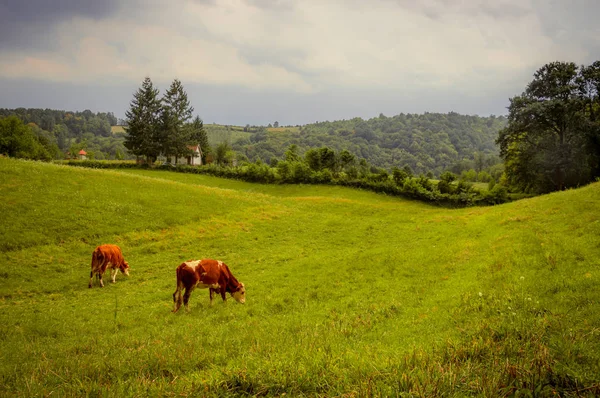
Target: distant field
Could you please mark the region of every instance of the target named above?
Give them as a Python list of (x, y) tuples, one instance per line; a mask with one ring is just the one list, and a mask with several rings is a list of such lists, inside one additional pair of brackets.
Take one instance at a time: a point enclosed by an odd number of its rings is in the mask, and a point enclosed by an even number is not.
[(126, 132), (124, 126), (111, 126), (111, 133), (113, 134), (120, 133), (125, 134)]
[(296, 133), (300, 131), (300, 128), (298, 127), (292, 126), (294, 127), (280, 127), (274, 128), (276, 127), (267, 128), (266, 130), (269, 132), (283, 132), (288, 131), (294, 133)]
[(208, 124), (204, 126), (210, 145), (214, 147), (223, 142), (227, 142), (231, 144), (237, 140), (241, 138), (249, 138), (251, 134), (243, 131), (243, 127), (235, 126), (228, 126), (212, 124)]
[[(600, 394), (600, 261), (600, 184), (492, 207), (451, 210), (358, 190), (323, 186), (259, 185), (205, 176), (143, 170), (95, 170), (0, 158), (0, 356), (0, 396), (267, 396), (509, 396), (594, 396)], [(182, 261), (203, 257), (222, 259), (247, 287), (247, 304), (216, 302), (211, 308), (206, 290), (194, 291), (188, 313), (171, 314), (176, 268)], [(100, 243), (120, 244), (131, 267), (131, 277), (118, 275), (116, 284), (87, 289), (91, 252)]]

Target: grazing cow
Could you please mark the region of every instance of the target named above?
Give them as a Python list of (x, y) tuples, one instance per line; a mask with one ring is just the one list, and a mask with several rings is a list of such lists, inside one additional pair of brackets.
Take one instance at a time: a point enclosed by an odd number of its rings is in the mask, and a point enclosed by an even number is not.
[(97, 247), (93, 253), (92, 257), (89, 287), (90, 289), (92, 287), (93, 277), (96, 274), (102, 288), (104, 286), (102, 277), (107, 268), (110, 264), (111, 274), (111, 279), (112, 283), (115, 283), (116, 276), (119, 270), (126, 275), (129, 276), (129, 264), (124, 259), (120, 247), (116, 245), (105, 244)]
[[(175, 304), (173, 312), (177, 312), (183, 303), (188, 311), (189, 309), (188, 304), (191, 293), (196, 287), (209, 289), (210, 301), (212, 305), (214, 294), (219, 292), (224, 302), (226, 299), (226, 293), (230, 293), (235, 300), (241, 303), (245, 303), (245, 286), (234, 277), (226, 264), (220, 261), (209, 259), (190, 261), (185, 262), (178, 266), (176, 270), (177, 280), (177, 288), (173, 295), (173, 300)], [(182, 289), (186, 290), (182, 299)]]

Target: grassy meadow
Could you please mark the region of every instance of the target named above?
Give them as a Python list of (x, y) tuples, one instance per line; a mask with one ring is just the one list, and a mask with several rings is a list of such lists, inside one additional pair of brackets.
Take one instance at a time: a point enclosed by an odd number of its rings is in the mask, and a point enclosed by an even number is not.
[[(493, 207), (446, 209), (363, 191), (328, 186), (260, 185), (206, 176), (146, 170), (98, 170), (0, 158), (0, 396), (346, 396), (594, 396), (600, 393), (600, 184)], [(193, 292), (189, 311), (172, 314), (176, 267), (183, 261), (204, 258), (222, 259), (248, 290), (245, 306), (231, 299), (209, 305), (208, 290)], [(131, 267), (130, 278), (119, 273), (116, 284), (109, 283), (109, 273), (104, 274), (106, 287), (88, 289), (91, 253), (101, 243), (118, 244)]]

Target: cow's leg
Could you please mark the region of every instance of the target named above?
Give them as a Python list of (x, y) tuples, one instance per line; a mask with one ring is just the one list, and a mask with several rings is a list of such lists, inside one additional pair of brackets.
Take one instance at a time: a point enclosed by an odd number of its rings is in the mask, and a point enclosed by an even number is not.
[(210, 296), (209, 294), (210, 298), (210, 304), (212, 307), (214, 295), (217, 291), (217, 290), (210, 288), (209, 287)]
[(93, 269), (90, 273), (90, 277), (89, 286), (87, 287), (92, 288), (93, 278), (94, 274)]
[(221, 298), (222, 296), (223, 301), (226, 301), (226, 287), (224, 286), (222, 286), (220, 290)]
[(177, 312), (181, 306), (183, 301), (181, 290), (182, 290), (182, 286), (178, 284), (176, 290), (173, 295), (174, 307), (173, 311), (171, 312)]
[(183, 301), (186, 311), (189, 311), (189, 301), (191, 294), (194, 289), (194, 286), (188, 288), (186, 287), (183, 297)]
[(112, 268), (111, 271), (111, 281), (112, 283), (116, 283), (116, 278), (118, 270), (118, 268)]
[(100, 287), (104, 287), (104, 285), (102, 277), (103, 276), (102, 273), (98, 272), (100, 273), (97, 274), (99, 279)]

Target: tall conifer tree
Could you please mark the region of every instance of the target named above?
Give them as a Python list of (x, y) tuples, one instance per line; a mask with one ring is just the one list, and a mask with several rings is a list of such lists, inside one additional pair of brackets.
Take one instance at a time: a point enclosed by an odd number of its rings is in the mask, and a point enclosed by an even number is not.
[(128, 127), (126, 129), (127, 134), (125, 138), (124, 146), (133, 154), (139, 157), (144, 155), (149, 163), (153, 162), (159, 154), (160, 150), (158, 138), (158, 119), (161, 108), (160, 99), (158, 98), (159, 90), (154, 87), (150, 78), (146, 77), (143, 82), (141, 87), (134, 95), (133, 99), (130, 104), (130, 109), (126, 111), (126, 118)]
[(171, 156), (175, 156), (175, 161), (180, 156), (187, 155), (190, 151), (187, 146), (191, 144), (190, 139), (190, 129), (185, 125), (192, 118), (193, 107), (191, 106), (186, 93), (181, 82), (176, 78), (164, 95), (162, 101), (163, 103), (161, 113), (161, 141), (160, 139), (162, 153), (169, 158)]
[(203, 123), (202, 119), (198, 116), (196, 116), (190, 125), (191, 131), (190, 137), (190, 141), (195, 144), (195, 143), (199, 144), (201, 149), (202, 155), (202, 164), (206, 164), (206, 156), (211, 152), (211, 148), (209, 144), (208, 139), (206, 132), (203, 127)]

